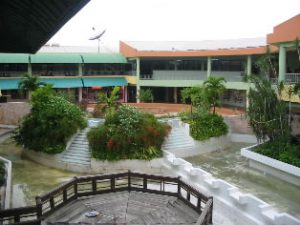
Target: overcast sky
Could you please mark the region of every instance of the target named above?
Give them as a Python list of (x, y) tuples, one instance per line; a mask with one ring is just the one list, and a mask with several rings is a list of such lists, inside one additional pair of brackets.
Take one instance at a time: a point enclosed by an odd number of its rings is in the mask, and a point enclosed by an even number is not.
[[(88, 41), (89, 38), (106, 28), (106, 32), (101, 40), (101, 46), (105, 46), (111, 49), (118, 49), (119, 40), (130, 41), (190, 41), (262, 37), (271, 32), (274, 26), (300, 13), (300, 0), (146, 0), (92, 0), (65, 25), (49, 42), (72, 46), (97, 46), (97, 41)], [(93, 26), (97, 31), (93, 31)]]

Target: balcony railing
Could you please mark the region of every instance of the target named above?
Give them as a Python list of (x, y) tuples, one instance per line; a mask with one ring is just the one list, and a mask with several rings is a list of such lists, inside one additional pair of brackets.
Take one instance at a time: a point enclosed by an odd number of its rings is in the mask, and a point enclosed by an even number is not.
[[(154, 69), (153, 74), (141, 74), (140, 79), (145, 80), (207, 80), (207, 71), (199, 71), (179, 70), (155, 70)], [(227, 81), (232, 82), (242, 82), (243, 80), (243, 75), (244, 73), (240, 71), (212, 71), (211, 76), (220, 77), (224, 77)]]
[(205, 195), (201, 193), (197, 190), (184, 182), (177, 177), (170, 177), (135, 173), (128, 171), (130, 172), (116, 174), (93, 176), (76, 177), (64, 184), (41, 196), (36, 197), (36, 205), (27, 207), (9, 209), (7, 210), (0, 210), (0, 223), (24, 225), (26, 224), (37, 225), (41, 225), (41, 220), (77, 198), (86, 196), (119, 191), (138, 191), (166, 195), (177, 197), (186, 203), (190, 207), (200, 214), (197, 225), (201, 225), (212, 224), (213, 198)]
[(299, 83), (300, 81), (300, 73), (286, 73), (286, 83)]

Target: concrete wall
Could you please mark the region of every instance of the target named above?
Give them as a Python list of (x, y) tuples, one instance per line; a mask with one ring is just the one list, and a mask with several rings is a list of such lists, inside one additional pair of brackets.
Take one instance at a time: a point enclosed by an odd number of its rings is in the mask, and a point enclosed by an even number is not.
[(29, 113), (30, 111), (30, 106), (28, 103), (24, 102), (9, 102), (7, 103), (0, 103), (0, 124), (11, 125), (17, 125), (19, 120)]
[(241, 155), (245, 157), (249, 160), (249, 166), (253, 168), (263, 172), (263, 173), (271, 175), (280, 179), (286, 181), (295, 185), (300, 186), (300, 168), (271, 158), (257, 153), (252, 150), (258, 145), (256, 145), (245, 148), (241, 148)]
[(223, 180), (214, 178), (211, 174), (199, 168), (194, 168), (192, 164), (180, 158), (176, 158), (174, 154), (165, 151), (165, 157), (164, 166), (172, 175), (179, 176), (186, 182), (191, 184), (201, 191), (209, 195), (212, 195), (214, 199), (214, 206), (213, 223), (216, 224), (232, 225), (230, 224), (247, 225), (299, 225), (300, 221), (288, 214), (276, 212), (270, 205), (250, 194), (243, 193), (236, 187)]
[(146, 173), (161, 173), (163, 158), (154, 159), (150, 161), (144, 160), (122, 160), (110, 162), (111, 161), (103, 161), (91, 159), (91, 166), (83, 166), (72, 164), (67, 163), (60, 161), (60, 154), (53, 155), (45, 154), (47, 153), (38, 152), (30, 150), (23, 150), (23, 155), (29, 159), (37, 163), (53, 168), (74, 172), (78, 173), (93, 174), (99, 174), (117, 172), (123, 172), (128, 170), (141, 172)]

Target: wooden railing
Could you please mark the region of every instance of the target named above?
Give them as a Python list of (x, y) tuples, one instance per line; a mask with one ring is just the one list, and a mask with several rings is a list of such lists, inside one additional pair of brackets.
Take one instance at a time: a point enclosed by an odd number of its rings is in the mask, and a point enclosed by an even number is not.
[(8, 224), (30, 224), (35, 225), (40, 224), (41, 220), (68, 203), (80, 197), (119, 191), (138, 191), (172, 196), (176, 196), (200, 214), (204, 218), (200, 224), (212, 224), (212, 198), (204, 195), (194, 188), (180, 180), (180, 177), (170, 177), (135, 173), (128, 171), (130, 172), (115, 174), (91, 176), (74, 177), (73, 179), (66, 183), (41, 196), (36, 197), (36, 206), (34, 206), (4, 210), (0, 211), (0, 220)]

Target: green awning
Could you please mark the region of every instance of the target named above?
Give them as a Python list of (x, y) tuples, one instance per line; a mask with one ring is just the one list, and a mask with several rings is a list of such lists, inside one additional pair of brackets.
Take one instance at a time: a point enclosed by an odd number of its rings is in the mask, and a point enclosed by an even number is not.
[(18, 84), (21, 80), (21, 78), (8, 78), (2, 79), (1, 77), (0, 82), (0, 89), (3, 90), (11, 90), (18, 89)]
[(99, 78), (81, 78), (83, 79), (84, 87), (100, 87), (117, 86), (127, 86), (128, 84), (126, 79), (122, 77), (103, 77)]
[(84, 63), (127, 63), (127, 60), (123, 55), (119, 54), (111, 54), (105, 53), (101, 54), (97, 53), (82, 53), (81, 55), (83, 58)]
[(27, 54), (20, 54), (4, 53), (0, 53), (0, 63), (6, 64), (9, 63), (23, 63), (28, 64), (29, 62), (29, 55)]
[(80, 55), (77, 53), (36, 53), (38, 54), (30, 55), (31, 59), (31, 63), (35, 64), (36, 63), (49, 63), (49, 64), (53, 63), (57, 63), (61, 64), (66, 63), (82, 63), (82, 59)]
[(83, 87), (82, 81), (81, 78), (40, 78), (40, 81), (49, 84), (53, 84), (53, 87), (56, 88), (76, 88)]

